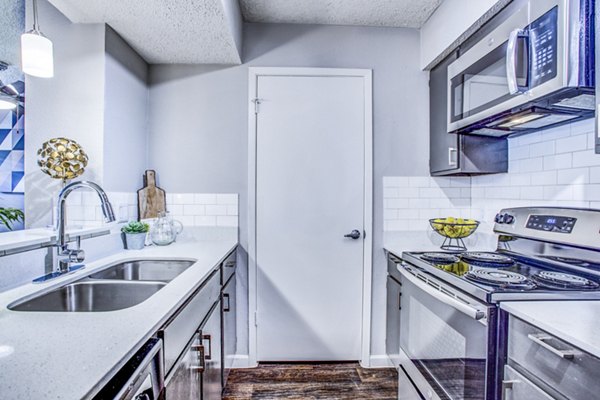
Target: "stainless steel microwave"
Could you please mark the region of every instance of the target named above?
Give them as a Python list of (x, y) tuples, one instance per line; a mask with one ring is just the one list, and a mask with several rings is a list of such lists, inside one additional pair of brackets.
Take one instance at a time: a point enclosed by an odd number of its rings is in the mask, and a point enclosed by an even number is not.
[(509, 13), (499, 14), (496, 21), (492, 20), (496, 27), (448, 66), (448, 132), (494, 136), (502, 136), (525, 133), (594, 116), (595, 105), (594, 46), (594, 0), (517, 0)]

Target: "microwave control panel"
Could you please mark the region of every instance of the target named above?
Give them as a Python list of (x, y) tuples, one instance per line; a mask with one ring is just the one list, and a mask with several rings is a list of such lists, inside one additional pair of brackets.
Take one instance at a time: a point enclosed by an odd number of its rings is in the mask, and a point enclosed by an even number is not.
[(570, 234), (575, 226), (577, 219), (572, 217), (555, 216), (547, 215), (530, 215), (527, 221), (526, 227), (532, 229), (544, 231)]
[(529, 25), (528, 29), (528, 33), (530, 44), (530, 87), (535, 87), (556, 77), (557, 73), (557, 50), (558, 44), (557, 37), (558, 7), (554, 8)]

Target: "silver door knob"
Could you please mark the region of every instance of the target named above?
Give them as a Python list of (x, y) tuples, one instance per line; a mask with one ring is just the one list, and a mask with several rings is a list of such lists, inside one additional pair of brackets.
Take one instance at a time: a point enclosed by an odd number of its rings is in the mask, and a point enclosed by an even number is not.
[(361, 235), (360, 231), (359, 231), (355, 229), (356, 230), (354, 230), (348, 234), (345, 234), (344, 237), (353, 239), (355, 240), (360, 238), (361, 236)]

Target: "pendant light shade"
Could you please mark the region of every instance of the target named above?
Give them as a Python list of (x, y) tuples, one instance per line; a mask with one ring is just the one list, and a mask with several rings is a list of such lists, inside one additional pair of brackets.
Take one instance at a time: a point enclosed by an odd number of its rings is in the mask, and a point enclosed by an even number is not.
[(53, 49), (53, 45), (51, 41), (40, 32), (38, 23), (37, 0), (33, 0), (33, 17), (34, 21), (32, 30), (21, 35), (21, 47), (22, 69), (24, 73), (32, 76), (44, 78), (50, 78), (54, 76)]

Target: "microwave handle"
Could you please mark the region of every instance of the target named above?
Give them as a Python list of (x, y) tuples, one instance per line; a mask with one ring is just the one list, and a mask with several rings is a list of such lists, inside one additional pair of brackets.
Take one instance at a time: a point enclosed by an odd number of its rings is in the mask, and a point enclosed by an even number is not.
[(518, 86), (517, 77), (516, 67), (517, 47), (518, 49), (517, 43), (519, 38), (525, 37), (524, 31), (520, 29), (515, 29), (509, 33), (509, 38), (507, 43), (506, 58), (506, 63), (507, 77), (509, 92), (511, 95), (524, 92), (527, 89), (522, 87)]
[(460, 301), (429, 285), (410, 273), (405, 271), (404, 268), (398, 268), (402, 276), (429, 295), (473, 319), (478, 321), (486, 318), (486, 313)]

